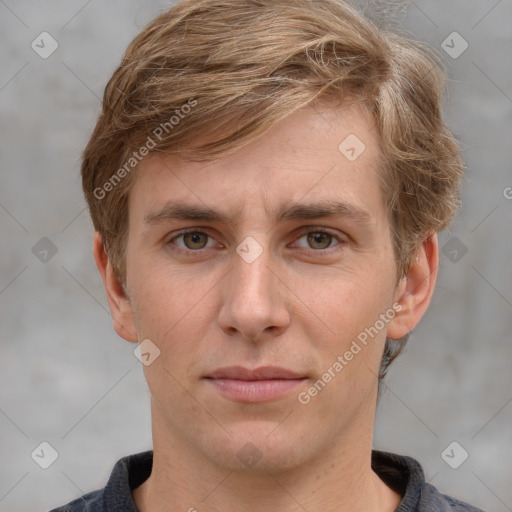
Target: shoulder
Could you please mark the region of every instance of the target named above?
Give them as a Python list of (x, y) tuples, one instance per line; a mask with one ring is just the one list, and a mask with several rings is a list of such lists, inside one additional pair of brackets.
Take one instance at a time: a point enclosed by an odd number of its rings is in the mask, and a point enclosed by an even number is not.
[(450, 496), (442, 494), (438, 491), (438, 489), (431, 485), (426, 483), (422, 488), (423, 495), (421, 501), (423, 508), (419, 508), (419, 512), (423, 511), (428, 512), (484, 512), (483, 510), (465, 502)]
[(484, 512), (483, 510), (455, 498), (443, 494), (434, 486), (426, 482), (423, 469), (419, 462), (411, 457), (374, 450), (372, 454), (372, 468), (385, 483), (403, 497), (396, 512)]
[[(424, 495), (421, 502), (424, 503), (424, 509), (426, 512), (430, 510), (434, 511), (445, 512), (484, 512), (483, 510), (472, 505), (447, 495), (442, 494), (433, 486), (429, 484), (425, 484), (423, 490)], [(431, 508), (425, 508), (428, 504)]]
[(50, 512), (137, 512), (135, 504), (133, 500), (132, 490), (142, 484), (150, 475), (152, 468), (152, 451), (145, 452), (125, 457), (117, 461), (112, 471), (106, 486), (102, 489), (90, 492), (63, 506), (51, 510)]

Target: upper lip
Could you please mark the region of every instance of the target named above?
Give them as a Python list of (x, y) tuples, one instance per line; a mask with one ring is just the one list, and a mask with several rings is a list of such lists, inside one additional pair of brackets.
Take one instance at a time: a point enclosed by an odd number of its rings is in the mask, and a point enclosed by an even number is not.
[(302, 379), (306, 376), (287, 369), (275, 366), (265, 366), (253, 369), (248, 369), (241, 366), (232, 366), (230, 367), (220, 368), (208, 374), (205, 378), (244, 380), (248, 381), (253, 380), (286, 379)]

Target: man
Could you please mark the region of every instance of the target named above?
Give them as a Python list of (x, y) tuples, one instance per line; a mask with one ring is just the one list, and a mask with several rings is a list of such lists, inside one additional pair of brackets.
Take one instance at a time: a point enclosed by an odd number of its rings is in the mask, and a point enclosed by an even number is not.
[(88, 494), (57, 511), (256, 511), (475, 511), (479, 509), (442, 494), (426, 482), (420, 465), (412, 458), (371, 450), (379, 382), (428, 307), (436, 281), (438, 262), (437, 233), (448, 225), (458, 203), (457, 191), (463, 168), (457, 145), (441, 119), (440, 104), (443, 74), (435, 58), (403, 38), (382, 32), (342, 0), (190, 0), (179, 3), (150, 23), (129, 46), (123, 60), (106, 87), (102, 112), (82, 159), (83, 186), (95, 227), (94, 256), (105, 286), (116, 332), (128, 341), (138, 344), (152, 400), (153, 450), (119, 460), (105, 489)]

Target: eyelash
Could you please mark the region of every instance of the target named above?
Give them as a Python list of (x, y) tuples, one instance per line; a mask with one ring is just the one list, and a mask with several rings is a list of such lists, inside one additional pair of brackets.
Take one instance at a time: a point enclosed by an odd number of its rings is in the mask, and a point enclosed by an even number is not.
[[(310, 248), (305, 250), (313, 254), (322, 256), (323, 255), (327, 256), (333, 252), (341, 250), (345, 244), (347, 242), (337, 235), (325, 229), (311, 229), (301, 233), (297, 240), (298, 240), (311, 233), (320, 234), (325, 234), (331, 236), (340, 243), (324, 249), (314, 249)], [(195, 228), (182, 231), (176, 234), (165, 243), (165, 245), (169, 246), (173, 245), (175, 240), (182, 237), (187, 234), (192, 233), (196, 233), (203, 234), (212, 239), (213, 237), (208, 232)], [(171, 250), (181, 252), (187, 255), (197, 255), (210, 248), (205, 248), (194, 250), (181, 247), (171, 247)]]

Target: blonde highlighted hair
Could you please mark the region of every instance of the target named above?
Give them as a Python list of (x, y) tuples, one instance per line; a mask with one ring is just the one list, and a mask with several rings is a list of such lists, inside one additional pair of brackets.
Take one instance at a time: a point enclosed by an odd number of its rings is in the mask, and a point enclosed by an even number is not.
[[(101, 111), (95, 129), (83, 154), (82, 169), (83, 188), (95, 229), (101, 233), (109, 258), (121, 281), (125, 279), (125, 251), (127, 236), (127, 201), (137, 162), (130, 160), (144, 146), (152, 152), (175, 153), (190, 160), (211, 160), (237, 150), (301, 107), (319, 102), (343, 104), (356, 98), (371, 117), (380, 134), (382, 161), (379, 175), (391, 225), (398, 277), (406, 274), (413, 254), (427, 236), (447, 227), (459, 203), (458, 188), (463, 171), (458, 145), (442, 120), (441, 104), (445, 75), (439, 56), (428, 48), (394, 33), (379, 28), (344, 0), (183, 0), (151, 21), (128, 47), (123, 59), (106, 86)], [(402, 348), (404, 341), (387, 340), (380, 377)]]

